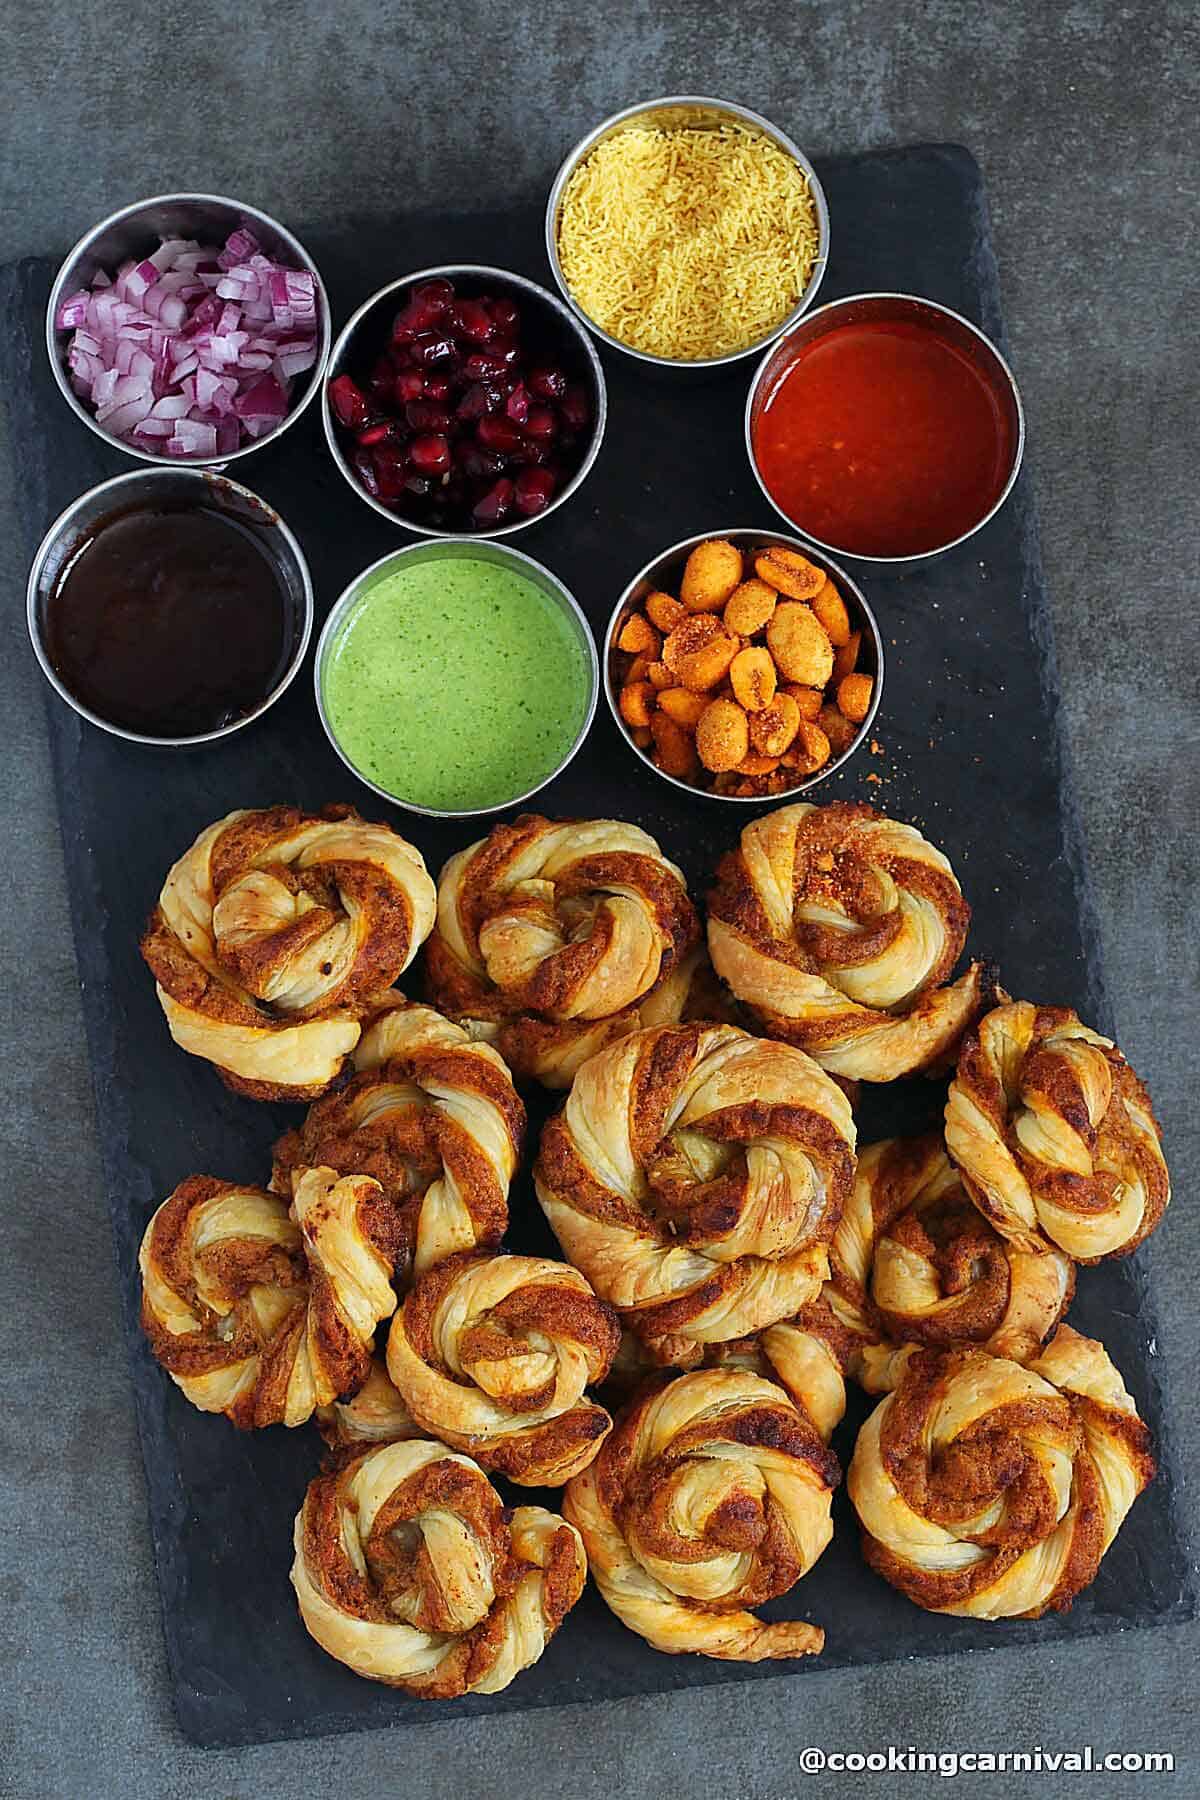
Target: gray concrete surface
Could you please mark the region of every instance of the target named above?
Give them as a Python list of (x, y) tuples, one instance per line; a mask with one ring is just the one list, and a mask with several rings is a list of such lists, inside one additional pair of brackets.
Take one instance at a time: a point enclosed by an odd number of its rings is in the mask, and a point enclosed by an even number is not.
[[(238, 191), (292, 220), (445, 201), (490, 203), (547, 181), (561, 149), (596, 118), (628, 100), (675, 88), (729, 93), (780, 119), (815, 153), (947, 137), (972, 146), (988, 177), (1013, 350), (1026, 397), (1068, 718), (1122, 1044), (1150, 1082), (1168, 1130), (1178, 1200), (1166, 1230), (1149, 1245), (1183, 1470), (1197, 1465), (1194, 1340), (1200, 1158), (1193, 1088), (1197, 961), (1196, 644), (1190, 587), (1196, 565), (1197, 15), (1192, 5), (856, 0), (724, 8), (692, 3), (430, 7), (307, 0), (277, 9), (166, 0), (154, 7), (45, 3), (10, 15), (0, 76), (0, 258), (60, 248), (113, 204), (165, 187)], [(1176, 1777), (1092, 1777), (1095, 1796), (1200, 1789), (1196, 1630), (1182, 1627), (1059, 1649), (697, 1692), (594, 1709), (459, 1723), (448, 1708), (422, 1730), (205, 1756), (182, 1743), (170, 1716), (133, 1418), (121, 1343), (37, 674), (22, 639), (23, 554), (1, 483), (0, 553), (5, 581), (3, 829), (4, 1230), (0, 1269), (0, 1793), (28, 1800), (336, 1795), (705, 1795), (707, 1800), (927, 1790), (929, 1778), (802, 1776), (801, 1749), (1079, 1747), (1171, 1750)], [(1069, 1792), (1062, 1777), (962, 1777), (949, 1788), (983, 1796)]]

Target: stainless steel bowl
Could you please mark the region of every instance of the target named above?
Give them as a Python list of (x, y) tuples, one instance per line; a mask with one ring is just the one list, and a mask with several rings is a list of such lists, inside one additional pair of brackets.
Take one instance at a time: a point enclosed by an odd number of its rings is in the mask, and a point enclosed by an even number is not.
[[(604, 639), (604, 688), (610, 711), (626, 743), (653, 774), (684, 792), (717, 801), (742, 805), (777, 805), (800, 796), (845, 766), (869, 735), (879, 707), (884, 681), (884, 648), (875, 615), (855, 580), (829, 556), (795, 537), (756, 527), (713, 529), (679, 542), (652, 559), (629, 583), (613, 609)], [(656, 588), (676, 595), (687, 557), (696, 546), (713, 539), (723, 539), (742, 549), (779, 545), (797, 551), (826, 571), (838, 587), (854, 625), (863, 633), (857, 669), (874, 678), (870, 708), (848, 747), (813, 774), (799, 779), (794, 786), (772, 796), (739, 796), (717, 793), (667, 774), (635, 743), (619, 709), (619, 694), (614, 672), (616, 638), (628, 615)]]
[[(513, 547), (498, 544), (485, 537), (443, 537), (406, 546), (383, 557), (362, 571), (339, 596), (320, 634), (314, 664), (314, 681), (317, 709), (324, 731), (339, 758), (358, 780), (384, 798), (415, 813), (440, 818), (468, 818), (494, 814), (525, 803), (567, 768), (581, 747), (593, 722), (598, 698), (599, 670), (596, 645), (586, 618), (574, 597), (548, 568)], [(340, 743), (327, 712), (323, 688), (324, 673), (342, 627), (369, 589), (403, 562), (436, 562), (446, 560), (481, 561), (507, 567), (537, 587), (560, 608), (573, 626), (588, 663), (590, 688), (586, 712), (574, 741), (556, 767), (530, 789), (487, 807), (475, 809), (443, 809), (426, 806), (380, 786), (357, 767)]]
[[(31, 643), (45, 677), (58, 694), (78, 715), (109, 734), (131, 742), (167, 749), (188, 748), (229, 737), (260, 718), (287, 690), (302, 664), (310, 640), (313, 621), (313, 593), (308, 567), (299, 543), (278, 514), (254, 493), (215, 471), (175, 465), (170, 469), (136, 470), (97, 485), (79, 497), (50, 526), (34, 558), (27, 584), (27, 622)], [(133, 506), (183, 499), (224, 511), (255, 532), (277, 571), (293, 609), (293, 651), (275, 688), (249, 713), (213, 731), (189, 737), (167, 738), (140, 734), (105, 719), (85, 706), (61, 680), (50, 659), (45, 638), (46, 609), (63, 569), (97, 525), (110, 516)]]
[(319, 343), (317, 363), (297, 380), (292, 407), (276, 429), (222, 457), (182, 459), (188, 468), (225, 467), (273, 443), (292, 426), (320, 389), (332, 335), (329, 302), (319, 271), (303, 244), (270, 215), (236, 200), (219, 195), (182, 193), (161, 195), (126, 206), (98, 223), (77, 242), (62, 264), (51, 289), (45, 324), (47, 350), (58, 387), (74, 413), (105, 442), (140, 462), (179, 468), (180, 457), (146, 451), (110, 434), (73, 390), (65, 362), (70, 333), (57, 330), (55, 320), (64, 298), (89, 285), (97, 270), (110, 272), (132, 256), (148, 255), (165, 236), (181, 236), (219, 245), (240, 225), (251, 229), (267, 256), (314, 276), (318, 295)]
[(322, 417), (327, 443), (337, 466), (356, 494), (388, 522), (425, 538), (453, 540), (464, 534), (440, 529), (405, 516), (372, 497), (361, 484), (342, 451), (329, 399), (329, 384), (349, 367), (356, 354), (356, 341), (362, 328), (380, 324), (397, 309), (402, 294), (418, 283), (441, 277), (466, 288), (469, 295), (482, 290), (507, 297), (527, 307), (541, 308), (578, 354), (578, 369), (590, 382), (593, 405), (592, 438), (580, 466), (544, 511), (488, 531), (468, 534), (472, 543), (510, 536), (547, 518), (578, 490), (597, 459), (607, 421), (607, 391), (602, 365), (587, 332), (582, 330), (573, 313), (555, 296), (536, 283), (516, 273), (484, 265), (456, 264), (435, 266), (412, 272), (378, 290), (357, 309), (340, 333), (330, 355), (322, 399)]
[[(585, 326), (609, 347), (658, 371), (712, 371), (757, 354), (781, 333), (788, 331), (812, 304), (825, 272), (830, 244), (829, 212), (824, 191), (809, 159), (792, 139), (766, 118), (738, 104), (706, 96), (674, 95), (632, 105), (604, 120), (575, 145), (561, 164), (550, 191), (545, 216), (545, 249), (554, 278), (565, 300)], [(806, 287), (789, 313), (770, 332), (744, 348), (721, 356), (698, 359), (671, 359), (636, 349), (604, 330), (579, 305), (565, 280), (558, 253), (558, 222), (564, 191), (573, 174), (598, 143), (632, 125), (651, 128), (714, 127), (731, 123), (770, 139), (797, 163), (807, 178), (818, 218), (818, 254)]]
[[(920, 296), (883, 292), (856, 295), (833, 301), (812, 312), (765, 353), (752, 380), (747, 399), (744, 424), (746, 451), (757, 482), (774, 511), (793, 529), (826, 552), (859, 563), (889, 567), (919, 567), (969, 539), (993, 518), (1013, 490), (1023, 459), (1025, 436), (1024, 411), (1017, 383), (1009, 365), (989, 338), (966, 318), (948, 308)], [(753, 431), (759, 412), (799, 349), (843, 325), (882, 320), (917, 320), (936, 329), (949, 342), (965, 350), (998, 395), (1007, 401), (1013, 444), (1012, 465), (1001, 492), (987, 513), (967, 532), (932, 549), (898, 556), (866, 555), (821, 540), (783, 510), (764, 481), (755, 453)]]

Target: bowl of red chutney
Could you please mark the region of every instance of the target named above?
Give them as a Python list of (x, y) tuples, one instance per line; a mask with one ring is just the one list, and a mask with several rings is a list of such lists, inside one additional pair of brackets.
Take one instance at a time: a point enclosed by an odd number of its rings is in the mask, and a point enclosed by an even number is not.
[(852, 296), (818, 308), (765, 354), (752, 383), (746, 407), (746, 443), (752, 467), (767, 499), (789, 525), (829, 553), (887, 565), (921, 561), (966, 542), (994, 516), (1012, 490), (1022, 461), (1025, 431), (1022, 403), (1012, 371), (994, 344), (970, 320), (930, 300), (909, 295), (881, 293)]

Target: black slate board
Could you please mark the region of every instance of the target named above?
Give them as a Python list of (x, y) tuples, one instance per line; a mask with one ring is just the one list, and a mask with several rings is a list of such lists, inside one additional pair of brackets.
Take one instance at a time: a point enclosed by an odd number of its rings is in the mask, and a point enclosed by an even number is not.
[[(305, 677), (265, 721), (221, 747), (175, 756), (129, 747), (84, 725), (47, 695), (77, 949), (176, 1705), (183, 1731), (202, 1745), (260, 1741), (445, 1717), (442, 1710), (355, 1678), (303, 1634), (290, 1590), (291, 1521), (321, 1449), (312, 1428), (244, 1435), (191, 1409), (150, 1358), (137, 1325), (136, 1249), (149, 1211), (182, 1177), (198, 1171), (261, 1181), (289, 1111), (232, 1097), (206, 1067), (172, 1048), (135, 943), (168, 865), (201, 828), (231, 808), (289, 799), (311, 807), (344, 795), (378, 816), (387, 809), (348, 777), (321, 734)], [(917, 574), (865, 577), (888, 648), (886, 693), (875, 731), (885, 754), (861, 757), (817, 798), (861, 797), (921, 826), (949, 855), (975, 911), (970, 950), (997, 960), (1012, 992), (1073, 1007), (1101, 1030), (1110, 1025), (1080, 839), (1062, 762), (1052, 641), (1030, 496), (1024, 480), (1001, 515), (968, 546)], [(1041, 1642), (1179, 1619), (1194, 1611), (1163, 1430), (1153, 1307), (1137, 1259), (1082, 1272), (1071, 1321), (1105, 1341), (1158, 1440), (1165, 1472), (1137, 1504), (1094, 1584), (1067, 1616), (997, 1625), (925, 1615), (865, 1570), (845, 1495), (835, 1501), (836, 1540), (812, 1573), (772, 1614), (810, 1617), (828, 1630), (823, 1658), (789, 1666), (809, 1680), (823, 1668)], [(775, 522), (746, 468), (741, 423), (747, 372), (704, 384), (646, 385), (623, 362), (610, 364), (609, 434), (590, 480), (568, 507), (518, 540), (573, 588), (598, 631), (629, 576), (663, 546), (696, 531)], [(1004, 337), (980, 171), (962, 148), (933, 146), (821, 164), (833, 222), (833, 252), (821, 299), (866, 289), (919, 290)], [(15, 473), (30, 554), (56, 512), (87, 486), (130, 465), (75, 422), (53, 388), (40, 338), (52, 264), (36, 260), (0, 272), (0, 367), (19, 461)], [(499, 263), (547, 280), (537, 208), (507, 214), (358, 220), (335, 232), (302, 232), (327, 278), (337, 323), (376, 286), (411, 268), (457, 259)], [(560, 1704), (775, 1675), (782, 1669), (660, 1656), (616, 1622), (590, 1589), (541, 1662), (501, 1695), (457, 1701), (458, 1714)], [(330, 462), (313, 412), (278, 446), (236, 470), (296, 528), (312, 565), (319, 621), (355, 572), (404, 540), (355, 500)], [(746, 813), (678, 795), (642, 770), (602, 710), (584, 752), (538, 802), (548, 813), (631, 816), (657, 835), (701, 895), (719, 853), (734, 839)], [(859, 1115), (860, 1141), (932, 1123), (943, 1101), (940, 1084), (912, 1082), (867, 1094)], [(435, 870), (473, 831), (394, 813)], [(512, 1247), (550, 1248), (526, 1173), (513, 1189)], [(834, 1445), (846, 1460), (866, 1406), (855, 1397)]]

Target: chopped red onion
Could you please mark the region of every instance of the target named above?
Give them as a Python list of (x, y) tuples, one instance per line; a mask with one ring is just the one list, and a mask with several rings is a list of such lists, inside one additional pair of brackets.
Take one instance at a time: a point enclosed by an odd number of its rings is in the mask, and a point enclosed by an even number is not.
[(287, 414), (294, 380), (316, 365), (318, 353), (317, 292), (313, 274), (283, 267), (266, 256), (251, 232), (239, 228), (219, 251), (182, 238), (168, 238), (147, 258), (122, 264), (113, 277), (97, 270), (88, 289), (79, 290), (59, 304), (55, 328), (68, 333), (67, 362), (74, 390), (89, 403), (106, 432), (171, 457), (213, 459), (272, 432)]

